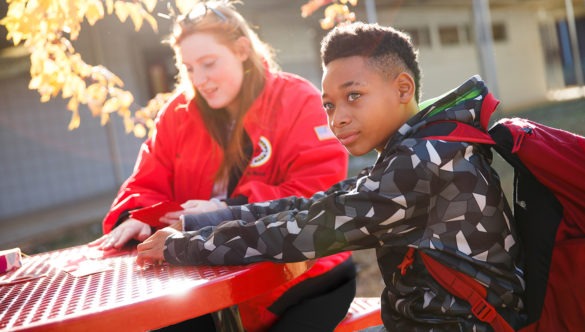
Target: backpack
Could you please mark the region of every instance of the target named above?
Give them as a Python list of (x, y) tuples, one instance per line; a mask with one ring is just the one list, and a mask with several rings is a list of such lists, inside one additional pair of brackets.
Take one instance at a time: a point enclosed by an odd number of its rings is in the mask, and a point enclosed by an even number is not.
[[(444, 121), (430, 125), (424, 129), (429, 139), (437, 139), (487, 144), (514, 168), (513, 212), (523, 256), (525, 260), (524, 273), (526, 284), (524, 302), (527, 320), (521, 331), (525, 332), (540, 331), (569, 331), (582, 330), (585, 326), (585, 289), (582, 285), (585, 279), (585, 137), (521, 118), (501, 119), (487, 131), (489, 119), (499, 102), (492, 94), (487, 94), (483, 104), (480, 122), (485, 131), (459, 122)], [(490, 324), (495, 331), (515, 331), (486, 299), (487, 292), (484, 286), (468, 276), (441, 264), (424, 253), (420, 252), (424, 264), (434, 279), (452, 294), (470, 302), (473, 314), (480, 320)]]

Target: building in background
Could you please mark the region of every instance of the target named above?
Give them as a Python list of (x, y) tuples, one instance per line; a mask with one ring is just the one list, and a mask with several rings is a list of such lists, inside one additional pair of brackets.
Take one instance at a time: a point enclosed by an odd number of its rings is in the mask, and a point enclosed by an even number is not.
[[(71, 226), (100, 220), (111, 203), (120, 184), (131, 173), (141, 140), (124, 133), (120, 119), (115, 117), (107, 126), (100, 126), (99, 120), (82, 111), (81, 127), (74, 131), (66, 130), (70, 115), (63, 99), (40, 104), (38, 92), (28, 89), (28, 61), (25, 53), (4, 40), (6, 31), (0, 31), (0, 169), (0, 249)], [(577, 84), (579, 76), (575, 71), (576, 58), (571, 37), (571, 23), (575, 23), (581, 60), (585, 60), (585, 0), (573, 1), (575, 18), (567, 17), (566, 0), (491, 0), (490, 12), (498, 96), (502, 100), (504, 112), (544, 102)], [(472, 0), (426, 0), (408, 1), (386, 0), (361, 0), (355, 10), (358, 19), (367, 21), (366, 2), (375, 3), (377, 22), (394, 26), (410, 33), (420, 51), (420, 60), (423, 71), (423, 99), (432, 97), (458, 85), (470, 76), (482, 72), (475, 40)], [(161, 40), (169, 30), (169, 22), (159, 19), (160, 34), (156, 34), (146, 25), (137, 33), (130, 23), (122, 23), (110, 16), (92, 27), (85, 27), (75, 46), (88, 63), (104, 65), (123, 79), (126, 88), (134, 93), (137, 108), (158, 92), (172, 89), (175, 75), (173, 53)], [(239, 8), (246, 18), (259, 27), (258, 34), (277, 50), (277, 59), (283, 69), (303, 76), (320, 86), (319, 42), (326, 32), (319, 27), (320, 10), (308, 18), (301, 18), (300, 9), (305, 0), (280, 1), (246, 0)], [(6, 13), (7, 4), (3, 0), (0, 4), (0, 17)]]

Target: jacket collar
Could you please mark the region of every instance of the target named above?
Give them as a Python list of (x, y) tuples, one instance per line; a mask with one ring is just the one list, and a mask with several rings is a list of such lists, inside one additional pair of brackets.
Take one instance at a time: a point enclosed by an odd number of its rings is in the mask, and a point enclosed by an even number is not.
[(445, 120), (461, 122), (481, 129), (480, 123), (482, 104), (485, 97), (488, 93), (487, 87), (479, 75), (475, 75), (470, 78), (459, 86), (440, 96), (424, 101), (419, 104), (420, 111), (399, 128), (397, 132), (391, 137), (380, 157), (389, 153), (403, 140), (413, 136), (422, 128), (433, 122), (443, 121)]
[(411, 136), (421, 128), (433, 122), (448, 120), (462, 122), (481, 129), (480, 123), (481, 111), (483, 100), (488, 92), (486, 85), (478, 75), (472, 77), (456, 88), (438, 97), (423, 102), (418, 106), (421, 110), (399, 129), (398, 135), (407, 136)]

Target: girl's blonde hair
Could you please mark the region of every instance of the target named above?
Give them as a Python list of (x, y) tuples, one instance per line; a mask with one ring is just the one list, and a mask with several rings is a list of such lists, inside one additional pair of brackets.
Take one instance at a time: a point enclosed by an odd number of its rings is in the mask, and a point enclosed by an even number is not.
[[(195, 5), (194, 9), (190, 12), (177, 18), (169, 41), (175, 52), (177, 68), (179, 68), (179, 88), (185, 91), (189, 102), (194, 101), (200, 110), (204, 122), (211, 135), (219, 144), (223, 150), (224, 156), (222, 163), (215, 176), (216, 182), (226, 181), (234, 169), (241, 173), (246, 166), (246, 157), (244, 149), (244, 127), (243, 118), (264, 87), (266, 76), (265, 70), (274, 71), (280, 70), (274, 60), (274, 54), (272, 48), (260, 40), (247, 22), (234, 8), (235, 1), (204, 1)], [(197, 94), (182, 63), (179, 44), (184, 38), (193, 33), (210, 33), (221, 43), (231, 48), (240, 37), (245, 37), (251, 41), (251, 51), (247, 60), (243, 63), (244, 71), (244, 78), (238, 95), (239, 103), (235, 118), (231, 119), (226, 109), (212, 109), (202, 97)]]

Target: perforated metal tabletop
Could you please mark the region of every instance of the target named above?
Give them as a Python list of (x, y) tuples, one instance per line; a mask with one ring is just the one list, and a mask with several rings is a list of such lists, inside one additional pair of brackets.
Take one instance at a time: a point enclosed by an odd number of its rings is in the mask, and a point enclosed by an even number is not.
[[(180, 267), (165, 265), (142, 269), (135, 264), (135, 250), (104, 257), (93, 248), (82, 246), (27, 257), (23, 261), (23, 266), (16, 270), (0, 276), (0, 330), (15, 331), (21, 330), (98, 331), (108, 330), (141, 331), (162, 327), (246, 301), (297, 276), (306, 270), (307, 263), (284, 264), (262, 263), (245, 266), (205, 267)], [(64, 271), (81, 260), (88, 266), (104, 266), (109, 270), (82, 276), (76, 276)], [(39, 277), (28, 281), (18, 279), (25, 276)]]

